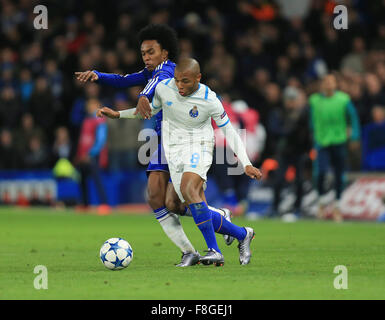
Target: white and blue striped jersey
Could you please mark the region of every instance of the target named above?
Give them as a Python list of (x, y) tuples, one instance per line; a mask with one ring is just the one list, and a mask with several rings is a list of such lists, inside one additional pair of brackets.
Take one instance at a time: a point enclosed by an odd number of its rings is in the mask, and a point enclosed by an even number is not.
[(220, 101), (217, 97), (215, 92), (205, 85), (200, 83), (197, 91), (188, 96), (180, 96), (173, 77), (166, 80), (161, 81), (157, 87), (152, 102), (152, 107), (155, 113), (163, 109), (162, 137), (164, 142), (171, 144), (183, 144), (200, 141), (207, 141), (214, 142), (214, 133), (211, 121), (212, 117), (219, 127), (225, 126), (229, 123), (229, 119)]
[[(162, 132), (162, 143), (167, 155), (172, 148), (182, 150), (184, 149), (189, 150), (188, 146), (200, 144), (204, 146), (214, 145), (214, 131), (211, 122), (211, 118), (215, 121), (218, 127), (223, 131), (227, 143), (236, 155), (244, 167), (251, 164), (246, 152), (244, 145), (240, 137), (233, 127), (224, 109), (222, 104), (213, 91), (205, 85), (200, 83), (198, 88), (195, 92), (188, 96), (183, 96), (179, 94), (174, 78), (170, 78), (160, 82), (156, 87), (151, 106), (153, 115), (163, 111)], [(119, 111), (121, 118), (141, 118), (140, 114), (135, 114), (135, 108)]]

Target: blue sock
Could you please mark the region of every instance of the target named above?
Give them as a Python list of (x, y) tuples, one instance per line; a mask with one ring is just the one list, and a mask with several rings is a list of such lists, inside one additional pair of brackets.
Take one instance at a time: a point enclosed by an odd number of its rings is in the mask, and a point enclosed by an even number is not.
[(212, 214), (212, 222), (215, 232), (232, 236), (239, 240), (243, 240), (246, 236), (247, 233), (245, 228), (241, 227), (238, 226), (228, 221), (219, 213), (213, 210), (211, 210)]
[(202, 203), (198, 203), (190, 204), (189, 207), (191, 212), (194, 220), (196, 224), (202, 233), (206, 242), (208, 248), (216, 250), (217, 252), (221, 252), (219, 248), (217, 243), (213, 226), (212, 221), (212, 213), (205, 202), (200, 202)]
[(159, 222), (163, 220), (169, 213), (169, 210), (164, 206), (159, 208), (155, 210), (153, 210), (153, 212), (155, 217)]

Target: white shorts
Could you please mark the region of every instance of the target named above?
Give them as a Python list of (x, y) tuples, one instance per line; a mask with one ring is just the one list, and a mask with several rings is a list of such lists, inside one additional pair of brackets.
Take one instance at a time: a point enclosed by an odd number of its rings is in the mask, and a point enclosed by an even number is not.
[(183, 204), (185, 201), (180, 190), (182, 177), (184, 172), (192, 172), (198, 174), (205, 182), (207, 179), (207, 173), (213, 161), (213, 152), (214, 144), (210, 142), (199, 142), (183, 146), (170, 146), (169, 148), (165, 147), (167, 162), (168, 162), (171, 179), (175, 190)]

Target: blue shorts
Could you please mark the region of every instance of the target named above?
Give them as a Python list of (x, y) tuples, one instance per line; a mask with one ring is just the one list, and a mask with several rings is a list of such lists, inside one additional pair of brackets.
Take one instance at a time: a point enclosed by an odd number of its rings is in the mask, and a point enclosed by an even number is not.
[(150, 172), (153, 171), (161, 171), (169, 173), (169, 169), (166, 158), (165, 157), (163, 148), (161, 143), (159, 141), (157, 150), (152, 154), (151, 158), (146, 171), (147, 177), (148, 177)]

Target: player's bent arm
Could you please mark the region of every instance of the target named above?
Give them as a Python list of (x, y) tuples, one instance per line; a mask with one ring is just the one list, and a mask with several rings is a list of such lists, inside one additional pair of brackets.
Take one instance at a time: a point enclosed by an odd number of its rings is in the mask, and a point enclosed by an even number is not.
[(228, 121), (225, 125), (221, 126), (220, 127), (220, 128), (225, 136), (227, 144), (229, 145), (232, 150), (237, 156), (244, 168), (247, 166), (252, 165), (250, 160), (249, 159), (244, 145), (239, 135), (235, 130), (230, 121)]
[(236, 155), (243, 166), (246, 175), (253, 179), (262, 179), (262, 174), (259, 169), (255, 168), (251, 163), (247, 155), (246, 150), (242, 141), (240, 137), (229, 120), (225, 125), (220, 127), (224, 133), (227, 143)]

